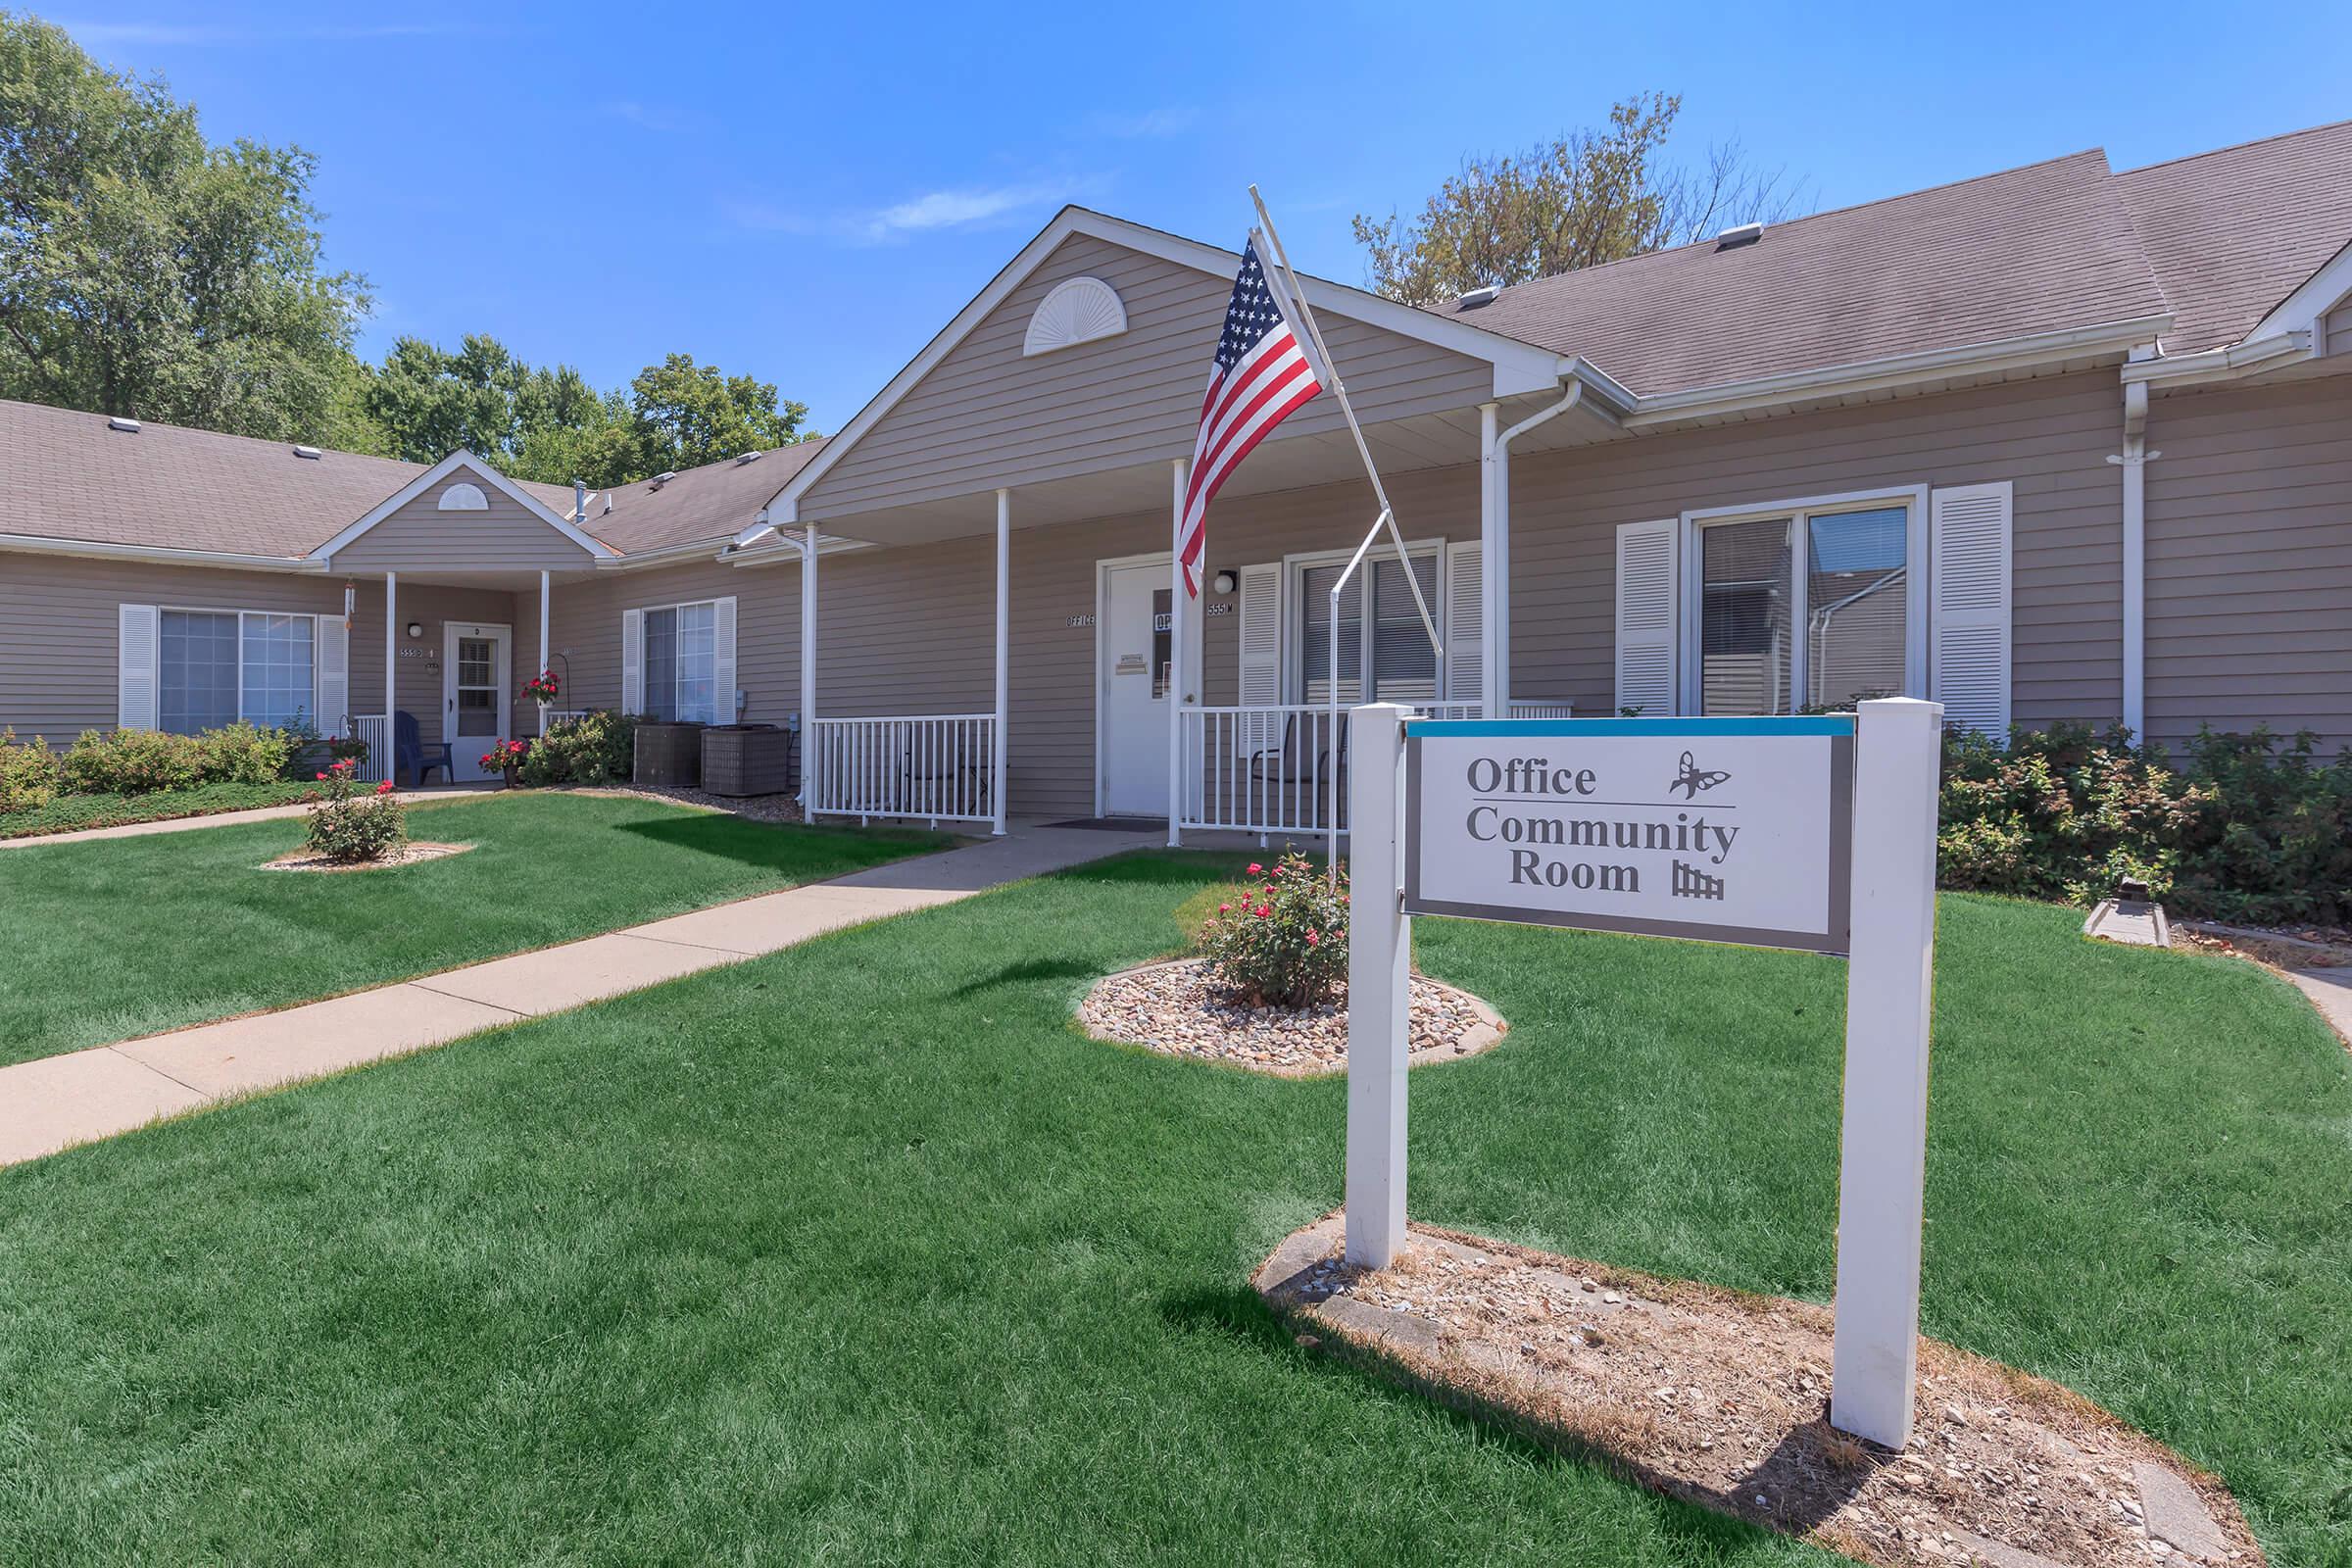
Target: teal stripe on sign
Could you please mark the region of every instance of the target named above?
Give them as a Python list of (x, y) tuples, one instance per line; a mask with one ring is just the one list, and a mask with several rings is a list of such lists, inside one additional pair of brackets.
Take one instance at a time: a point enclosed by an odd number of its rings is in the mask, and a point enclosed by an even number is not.
[(1855, 718), (1850, 715), (1804, 715), (1782, 717), (1689, 717), (1650, 719), (1616, 717), (1584, 719), (1476, 720), (1406, 720), (1406, 734), (1419, 737), (1504, 737), (1650, 736), (1658, 738), (1723, 736), (1849, 736), (1855, 733)]

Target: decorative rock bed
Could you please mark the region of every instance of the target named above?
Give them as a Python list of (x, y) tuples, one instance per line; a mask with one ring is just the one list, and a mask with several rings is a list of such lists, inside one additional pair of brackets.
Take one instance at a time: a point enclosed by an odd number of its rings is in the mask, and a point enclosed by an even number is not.
[(474, 845), (420, 842), (403, 843), (379, 858), (368, 860), (338, 860), (305, 851), (293, 852), (266, 863), (264, 870), (317, 872), (357, 872), (388, 868), (447, 858), (470, 851)]
[(1919, 1399), (1913, 1439), (1899, 1454), (1853, 1438), (1828, 1425), (1833, 1318), (1828, 1307), (1645, 1275), (1414, 1225), (1394, 1268), (1376, 1273), (1343, 1262), (1344, 1216), (1336, 1214), (1291, 1235), (1257, 1271), (1252, 1284), (1308, 1348), (1347, 1352), (1384, 1375), (1555, 1446), (1591, 1454), (1642, 1486), (1878, 1564), (2048, 1568), (2259, 1567), (2265, 1560), (2231, 1496), (2216, 1478), (2065, 1388), (1924, 1337), (1919, 1345)]
[[(1346, 1070), (1347, 1012), (1344, 993), (1329, 1004), (1301, 1009), (1253, 1008), (1231, 995), (1201, 959), (1180, 959), (1118, 972), (1098, 983), (1079, 1006), (1079, 1020), (1093, 1038), (1140, 1045), (1161, 1054), (1197, 1056), (1277, 1076), (1317, 1076)], [(1408, 1061), (1414, 1065), (1476, 1054), (1497, 1043), (1507, 1027), (1490, 1005), (1460, 990), (1416, 974), (1409, 983)]]

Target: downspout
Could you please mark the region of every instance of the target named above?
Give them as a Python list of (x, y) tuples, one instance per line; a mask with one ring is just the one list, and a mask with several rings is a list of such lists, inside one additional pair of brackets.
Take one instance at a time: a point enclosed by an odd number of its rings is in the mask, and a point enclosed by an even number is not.
[(1486, 471), (1482, 494), (1484, 506), (1481, 571), (1484, 667), (1481, 688), (1485, 700), (1484, 716), (1493, 720), (1509, 717), (1510, 629), (1509, 572), (1510, 557), (1510, 517), (1508, 483), (1509, 446), (1517, 437), (1576, 407), (1584, 394), (1584, 382), (1573, 379), (1563, 397), (1497, 434), (1493, 404), (1482, 405), (1482, 459)]
[(2122, 475), (2122, 722), (2136, 740), (2145, 736), (2145, 545), (2144, 464), (2162, 455), (2144, 448), (2149, 400), (2147, 384), (2133, 381), (2124, 383), (2124, 451), (2106, 460), (2120, 466)]

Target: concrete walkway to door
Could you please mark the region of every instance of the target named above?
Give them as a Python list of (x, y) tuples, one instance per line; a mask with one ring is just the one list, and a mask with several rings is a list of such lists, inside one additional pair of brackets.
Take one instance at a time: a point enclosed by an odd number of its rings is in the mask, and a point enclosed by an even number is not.
[(568, 1009), (696, 972), (772, 953), (833, 930), (956, 901), (1004, 884), (1159, 842), (1161, 835), (1016, 824), (1009, 836), (532, 952), (325, 1001), (0, 1067), (0, 1165), (23, 1161), (218, 1102), (451, 1042), (491, 1027)]

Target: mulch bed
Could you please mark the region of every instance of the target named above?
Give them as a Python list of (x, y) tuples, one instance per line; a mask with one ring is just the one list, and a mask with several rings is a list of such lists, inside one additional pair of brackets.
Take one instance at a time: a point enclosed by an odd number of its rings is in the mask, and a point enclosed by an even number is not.
[(2265, 1558), (2219, 1480), (2063, 1387), (1931, 1340), (1922, 1339), (1915, 1436), (1900, 1454), (1859, 1441), (1828, 1425), (1833, 1318), (1827, 1307), (1659, 1278), (1414, 1225), (1396, 1267), (1379, 1273), (1348, 1267), (1341, 1255), (1344, 1220), (1336, 1214), (1292, 1236), (1257, 1272), (1256, 1289), (1299, 1329), (1301, 1345), (1346, 1349), (1425, 1392), (1598, 1461), (1649, 1488), (1879, 1564), (2089, 1568), (2203, 1563), (2257, 1568)]
[(263, 868), (269, 870), (334, 873), (379, 870), (446, 858), (467, 852), (476, 846), (468, 844), (454, 844), (412, 841), (405, 843), (378, 858), (370, 860), (339, 860), (302, 851), (293, 852), (266, 863)]
[[(1099, 981), (1080, 1005), (1078, 1017), (1095, 1038), (1140, 1045), (1163, 1054), (1195, 1056), (1280, 1076), (1312, 1076), (1346, 1071), (1348, 1015), (1344, 986), (1332, 1003), (1300, 1009), (1251, 1007), (1215, 979), (1204, 959), (1181, 959), (1125, 971)], [(1408, 1059), (1413, 1064), (1473, 1054), (1497, 1043), (1506, 1027), (1489, 1004), (1452, 987), (1416, 975), (1409, 985)]]
[(2176, 945), (2245, 957), (2275, 968), (2299, 969), (2352, 966), (2352, 931), (2338, 926), (2248, 927), (2213, 922), (2178, 920), (2172, 923)]

